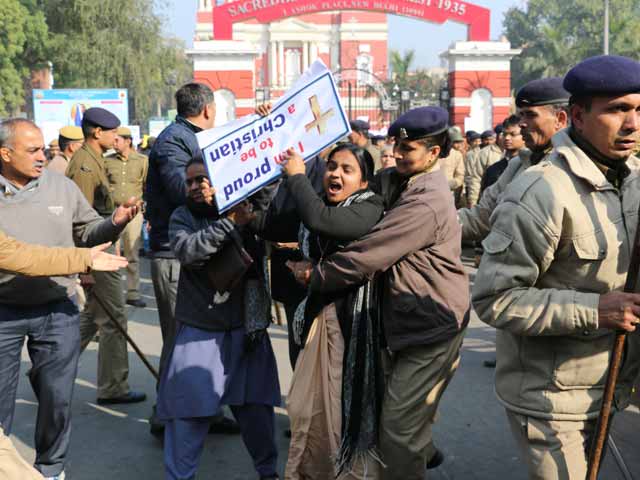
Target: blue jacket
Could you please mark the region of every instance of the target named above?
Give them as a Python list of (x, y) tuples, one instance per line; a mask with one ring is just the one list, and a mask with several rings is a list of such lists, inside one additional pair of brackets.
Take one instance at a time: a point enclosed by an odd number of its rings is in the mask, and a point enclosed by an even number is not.
[(197, 141), (195, 134), (202, 130), (178, 115), (175, 121), (162, 131), (154, 144), (149, 156), (149, 167), (144, 196), (146, 203), (146, 219), (152, 224), (149, 237), (151, 250), (156, 257), (174, 258), (174, 254), (171, 249), (168, 236), (169, 220), (174, 210), (186, 202), (185, 170), (186, 164), (193, 158), (202, 157), (202, 153)]

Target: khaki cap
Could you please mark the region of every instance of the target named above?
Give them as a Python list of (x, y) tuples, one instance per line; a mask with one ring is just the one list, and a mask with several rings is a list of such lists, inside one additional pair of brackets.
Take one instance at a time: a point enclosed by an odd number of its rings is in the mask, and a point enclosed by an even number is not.
[(126, 127), (121, 127), (123, 126), (117, 128), (117, 135), (121, 136), (122, 137), (132, 137), (132, 133), (130, 129)]
[(80, 141), (84, 140), (83, 132), (81, 128), (76, 126), (65, 126), (59, 130), (59, 136), (74, 141)]

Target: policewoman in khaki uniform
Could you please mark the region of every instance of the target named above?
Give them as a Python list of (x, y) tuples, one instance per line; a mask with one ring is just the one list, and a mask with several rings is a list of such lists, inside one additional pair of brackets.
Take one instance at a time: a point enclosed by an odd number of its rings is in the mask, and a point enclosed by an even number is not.
[[(123, 403), (143, 402), (147, 396), (143, 393), (130, 391), (128, 383), (129, 370), (126, 340), (112, 323), (113, 318), (126, 328), (127, 320), (120, 276), (118, 272), (94, 272), (95, 284), (91, 289), (89, 299), (80, 319), (81, 347), (83, 351), (99, 329), (100, 335), (98, 358), (98, 389), (97, 400), (98, 404)], [(107, 110), (94, 107), (85, 112), (82, 122), (82, 128), (85, 139), (85, 143), (73, 156), (67, 170), (67, 176), (76, 183), (89, 202), (100, 215), (108, 218), (116, 208), (104, 163), (103, 154), (113, 147), (117, 128), (120, 123), (117, 117)], [(130, 199), (132, 204), (137, 199)]]
[[(640, 315), (640, 295), (623, 293), (638, 221), (638, 207), (640, 203), (640, 160), (632, 155), (640, 133), (640, 63), (626, 57), (600, 56), (587, 59), (573, 68), (564, 78), (564, 87), (571, 95), (570, 105), (571, 127), (561, 131), (552, 138), (554, 149), (545, 161), (520, 174), (507, 188), (491, 219), (491, 231), (483, 242), (484, 254), (473, 289), (473, 305), (483, 321), (497, 328), (496, 394), (505, 408), (512, 431), (521, 449), (531, 479), (584, 479), (587, 471), (587, 451), (599, 413), (615, 330), (634, 331)], [(616, 391), (615, 407), (625, 409), (637, 370), (638, 336), (631, 334)]]
[[(132, 145), (132, 135), (130, 129), (126, 127), (118, 127), (115, 139), (115, 154), (105, 157), (105, 167), (112, 191), (112, 195), (116, 206), (126, 203), (131, 197), (142, 198), (143, 191), (148, 169), (148, 158), (136, 152)], [(127, 292), (126, 303), (139, 308), (143, 308), (147, 305), (141, 298), (139, 290), (139, 253), (143, 216), (140, 212), (127, 226), (121, 236), (123, 252), (129, 263), (127, 269)]]

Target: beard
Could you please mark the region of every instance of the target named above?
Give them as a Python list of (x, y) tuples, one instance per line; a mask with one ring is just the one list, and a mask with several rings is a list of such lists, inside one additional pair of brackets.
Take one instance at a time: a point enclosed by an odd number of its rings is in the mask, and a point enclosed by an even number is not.
[(216, 205), (209, 205), (204, 202), (197, 202), (187, 196), (186, 203), (187, 207), (193, 215), (198, 217), (215, 218), (219, 217), (219, 214)]

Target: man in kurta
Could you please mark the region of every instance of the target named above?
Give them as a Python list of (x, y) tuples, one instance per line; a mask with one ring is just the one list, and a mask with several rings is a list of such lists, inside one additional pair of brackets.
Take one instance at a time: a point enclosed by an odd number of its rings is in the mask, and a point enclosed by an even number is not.
[[(148, 169), (148, 158), (136, 152), (133, 147), (131, 130), (126, 127), (118, 127), (114, 145), (116, 153), (105, 158), (105, 166), (108, 178), (112, 189), (115, 206), (125, 204), (131, 197), (142, 198), (144, 186)], [(127, 269), (127, 290), (126, 303), (139, 308), (143, 308), (147, 305), (141, 298), (139, 290), (139, 251), (142, 231), (143, 215), (139, 214), (127, 227), (121, 237), (124, 254), (129, 263)]]
[[(129, 371), (126, 339), (112, 323), (116, 321), (126, 330), (127, 320), (120, 276), (118, 272), (95, 272), (93, 276), (95, 280), (85, 309), (81, 315), (80, 327), (81, 333), (81, 347), (83, 351), (100, 329), (100, 337), (98, 359), (98, 385), (97, 400), (98, 404), (131, 403), (145, 401), (146, 394), (129, 390), (128, 377)], [(116, 209), (111, 185), (108, 180), (103, 158), (103, 154), (113, 146), (119, 121), (117, 117), (105, 109), (94, 107), (85, 112), (82, 123), (82, 128), (85, 139), (83, 146), (74, 154), (66, 173), (78, 186), (89, 202), (100, 215), (107, 218)], [(137, 205), (138, 200), (132, 197), (125, 202), (123, 206)]]
[[(512, 432), (520, 448), (531, 479), (582, 479), (587, 473), (587, 450), (592, 439), (602, 399), (615, 331), (634, 331), (640, 315), (640, 294), (622, 292), (630, 262), (637, 225), (640, 200), (640, 161), (632, 155), (640, 135), (640, 63), (626, 57), (600, 56), (587, 59), (573, 68), (564, 79), (564, 87), (571, 95), (570, 106), (571, 126), (552, 137), (553, 149), (546, 161), (530, 168), (509, 185), (491, 219), (491, 231), (483, 243), (484, 253), (473, 290), (473, 304), (481, 320), (497, 328), (496, 394), (505, 408)], [(638, 368), (638, 338), (633, 335), (628, 338), (626, 353), (616, 390), (614, 408), (625, 409)]]

